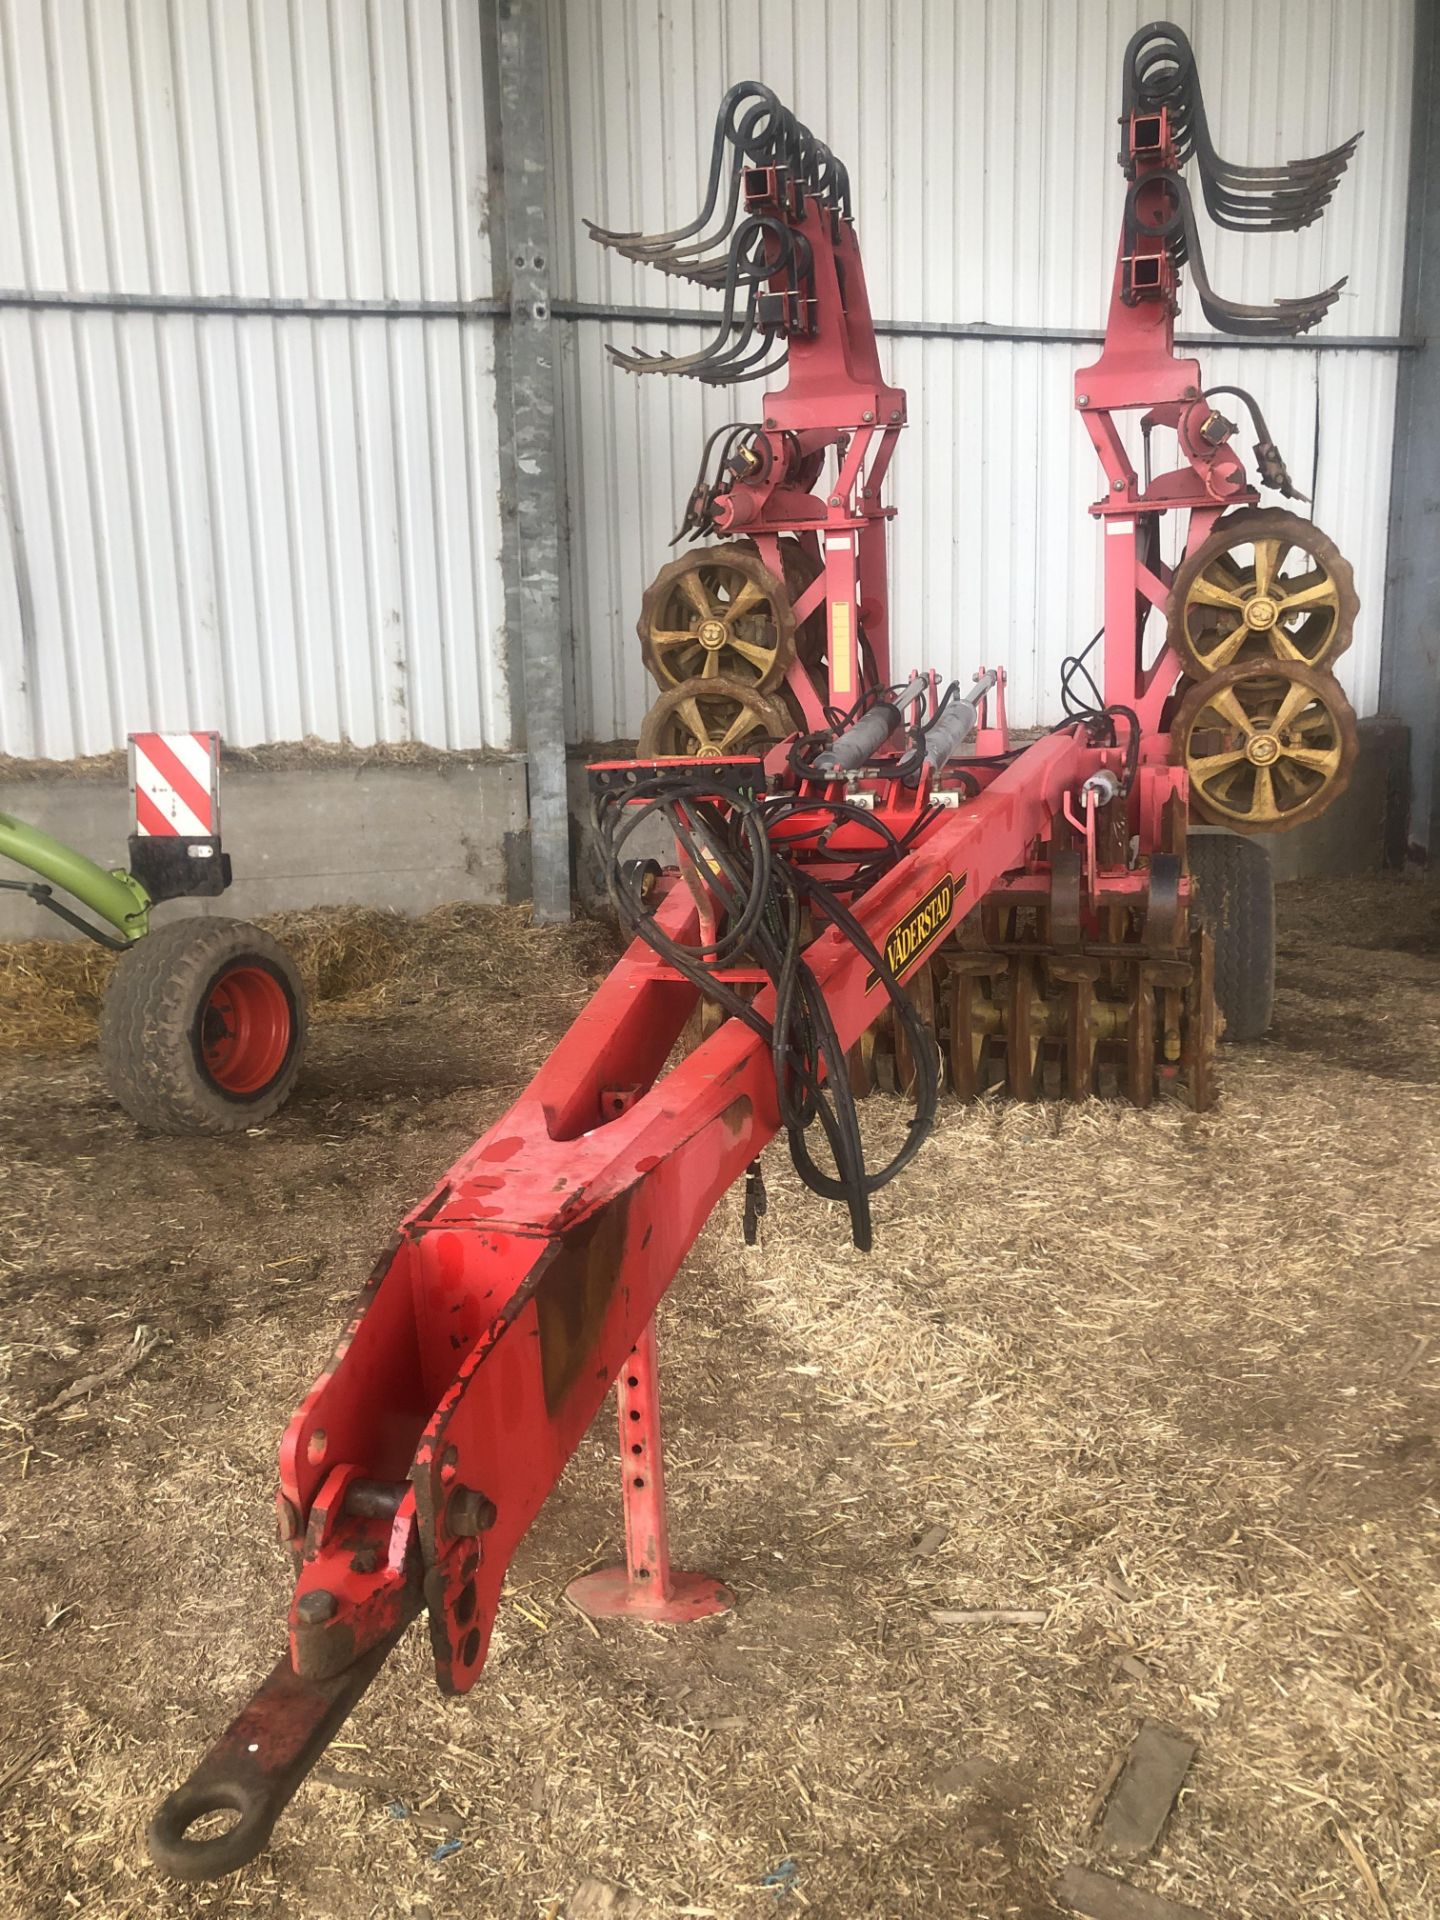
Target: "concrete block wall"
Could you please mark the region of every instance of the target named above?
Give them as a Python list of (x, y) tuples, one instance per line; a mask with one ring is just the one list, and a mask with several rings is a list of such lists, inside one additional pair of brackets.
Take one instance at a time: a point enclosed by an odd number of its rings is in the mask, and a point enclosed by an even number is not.
[[(525, 763), (518, 758), (476, 760), (456, 755), (413, 766), (361, 762), (354, 765), (224, 769), (221, 786), (222, 840), (236, 872), (232, 888), (215, 900), (177, 902), (158, 910), (159, 916), (198, 911), (248, 919), (286, 908), (352, 904), (392, 908), (415, 915), (446, 902), (500, 903), (529, 896), (529, 857)], [(76, 778), (59, 775), (0, 782), (0, 811), (13, 813), (107, 865), (126, 865), (131, 806), (124, 778)], [(0, 939), (65, 936), (64, 924), (23, 895), (0, 890)], [(6, 877), (24, 877), (7, 862), (0, 862)]]

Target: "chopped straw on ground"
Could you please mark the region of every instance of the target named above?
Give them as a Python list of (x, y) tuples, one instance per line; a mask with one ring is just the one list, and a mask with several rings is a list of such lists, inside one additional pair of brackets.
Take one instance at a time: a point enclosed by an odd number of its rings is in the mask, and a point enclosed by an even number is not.
[[(259, 922), (290, 950), (307, 989), (315, 1019), (360, 1019), (392, 1011), (444, 991), (518, 988), (544, 994), (546, 969), (554, 960), (558, 938), (535, 929), (528, 909), (454, 905), (437, 908), (417, 921), (397, 912), (355, 907), (297, 910), (264, 916)], [(93, 1045), (105, 986), (118, 955), (89, 941), (36, 939), (0, 945), (0, 1050)], [(578, 953), (604, 954), (612, 944), (608, 932), (594, 923), (581, 922), (557, 937)]]
[[(562, 1600), (566, 1581), (621, 1547), (611, 1414), (598, 1420), (513, 1563), (488, 1670), (471, 1697), (442, 1700), (414, 1629), (255, 1865), (221, 1888), (160, 1887), (143, 1854), (143, 1820), (277, 1657), (288, 1581), (268, 1515), (279, 1430), (342, 1326), (348, 1299), (403, 1212), (515, 1095), (587, 995), (605, 951), (595, 932), (515, 930), (431, 916), (378, 1001), (336, 960), (354, 1016), (325, 1021), (294, 1104), (257, 1135), (225, 1143), (145, 1140), (107, 1102), (88, 1054), (12, 1054), (0, 1061), (0, 1268), (11, 1338), (0, 1374), (5, 1574), (0, 1689), (14, 1779), (0, 1813), (0, 1912), (107, 1920), (237, 1913), (302, 1920), (558, 1920), (589, 1876), (630, 1889), (619, 1913), (750, 1920), (791, 1910), (835, 1920), (1050, 1917), (1056, 1875), (1092, 1855), (1094, 1795), (1146, 1716), (1196, 1738), (1200, 1751), (1154, 1857), (1119, 1864), (1137, 1886), (1232, 1920), (1416, 1920), (1440, 1910), (1440, 1629), (1435, 1600), (1440, 1360), (1440, 890), (1378, 880), (1284, 890), (1277, 1024), (1268, 1044), (1226, 1051), (1219, 1109), (951, 1105), (913, 1168), (878, 1196), (876, 1253), (849, 1249), (842, 1210), (805, 1194), (773, 1147), (763, 1245), (745, 1250), (733, 1193), (705, 1230), (659, 1317), (675, 1556), (732, 1583), (737, 1612), (684, 1630), (581, 1620)], [(40, 1416), (66, 1385), (122, 1359), (142, 1325), (160, 1344), (101, 1393)], [(976, 1607), (1043, 1615), (1043, 1624), (954, 1625), (932, 1617)], [(865, 1124), (878, 1150), (901, 1124), (893, 1105), (870, 1102)]]

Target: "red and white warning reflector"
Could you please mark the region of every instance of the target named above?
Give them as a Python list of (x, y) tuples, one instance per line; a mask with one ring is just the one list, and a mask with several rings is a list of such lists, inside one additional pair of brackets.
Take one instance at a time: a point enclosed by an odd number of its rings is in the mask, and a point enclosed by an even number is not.
[(141, 837), (218, 838), (220, 827), (219, 802), (219, 734), (213, 731), (171, 733), (136, 733), (129, 736), (129, 763), (136, 832)]

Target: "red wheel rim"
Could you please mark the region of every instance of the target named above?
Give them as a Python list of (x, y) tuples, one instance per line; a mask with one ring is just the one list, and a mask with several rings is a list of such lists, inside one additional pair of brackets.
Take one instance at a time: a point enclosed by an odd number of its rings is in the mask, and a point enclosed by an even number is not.
[(226, 1093), (238, 1097), (252, 1096), (267, 1087), (281, 1071), (290, 1050), (293, 1018), (288, 996), (279, 979), (261, 967), (240, 965), (223, 972), (213, 984), (200, 1016), (200, 1050), (205, 1070), (216, 1086)]

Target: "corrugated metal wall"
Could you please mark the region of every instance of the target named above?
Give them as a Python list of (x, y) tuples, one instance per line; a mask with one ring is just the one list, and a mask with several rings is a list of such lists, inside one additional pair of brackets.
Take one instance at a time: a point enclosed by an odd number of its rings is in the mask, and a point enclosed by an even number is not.
[[(621, 261), (584, 241), (580, 216), (654, 232), (694, 214), (720, 94), (738, 78), (771, 84), (850, 166), (874, 309), (885, 319), (1076, 329), (1103, 325), (1124, 190), (1115, 157), (1121, 55), (1128, 36), (1156, 12), (1149, 0), (675, 0), (598, 0), (584, 7), (551, 0), (552, 123), (556, 142), (557, 298), (607, 304), (706, 305), (694, 289)], [(960, 672), (998, 658), (1011, 668), (1012, 717), (1022, 725), (1056, 718), (1059, 660), (1099, 625), (1098, 538), (1084, 508), (1099, 490), (1099, 467), (1073, 414), (1072, 370), (1095, 356), (1085, 344), (906, 338), (882, 342), (892, 378), (909, 390), (911, 423), (894, 464), (892, 566), (898, 659)], [(1233, 159), (1263, 163), (1324, 150), (1359, 126), (1367, 136), (1324, 221), (1301, 234), (1246, 238), (1201, 224), (1213, 283), (1228, 297), (1260, 301), (1351, 277), (1324, 337), (1392, 335), (1398, 326), (1409, 131), (1412, 0), (1173, 0), (1165, 11), (1193, 35), (1217, 146)], [(578, 732), (599, 739), (633, 735), (651, 694), (633, 630), (643, 590), (663, 560), (707, 430), (758, 411), (758, 387), (710, 392), (690, 382), (621, 374), (604, 360), (603, 341), (693, 351), (694, 329), (580, 320), (565, 326), (562, 357)], [(1322, 524), (1353, 562), (1364, 609), (1341, 674), (1362, 712), (1376, 705), (1395, 367), (1393, 352), (1201, 349), (1207, 380), (1250, 386)], [(1205, 329), (1190, 301), (1181, 327)]]
[[(219, 725), (230, 740), (416, 738), (455, 748), (510, 744), (491, 317), (465, 308), (490, 296), (480, 0), (0, 0), (0, 751), (61, 757), (112, 747), (134, 726)], [(655, 229), (692, 213), (720, 92), (752, 74), (774, 85), (851, 164), (875, 310), (889, 320), (1073, 329), (1102, 321), (1123, 189), (1113, 161), (1120, 53), (1147, 0), (549, 0), (558, 301), (703, 305), (700, 296), (587, 245), (580, 216)], [(1097, 541), (1085, 511), (1099, 474), (1071, 410), (1071, 375), (1085, 345), (905, 337), (884, 343), (893, 377), (910, 390), (912, 423), (894, 468), (894, 606), (906, 657), (964, 671), (982, 657), (1009, 664), (1017, 720), (1052, 719), (1059, 658), (1098, 624)], [(1325, 222), (1296, 237), (1205, 233), (1215, 284), (1252, 300), (1352, 275), (1324, 336), (1391, 334), (1398, 324), (1413, 0), (1172, 0), (1195, 39), (1221, 149), (1254, 161), (1320, 149), (1359, 124), (1368, 136)], [(589, 739), (633, 735), (650, 695), (632, 629), (644, 587), (662, 562), (707, 429), (759, 397), (612, 371), (602, 342), (694, 346), (694, 331), (583, 320), (561, 323), (562, 444), (575, 656), (571, 730)], [(1376, 701), (1395, 356), (1386, 351), (1211, 351), (1207, 376), (1254, 387), (1301, 483), (1315, 475), (1316, 516), (1353, 560), (1365, 609), (1343, 674), (1362, 710)]]
[[(0, 0), (0, 287), (33, 299), (0, 304), (0, 752), (66, 757), (118, 745), (129, 728), (217, 726), (237, 744), (318, 736), (364, 743), (412, 737), (455, 749), (509, 744), (491, 321), (462, 310), (490, 294), (480, 16), (471, 0)], [(283, 312), (284, 302), (343, 302), (339, 313)], [(169, 311), (137, 310), (125, 296), (161, 297)], [(74, 307), (33, 305), (36, 294), (73, 296)], [(394, 303), (400, 312), (366, 312), (358, 303)]]

